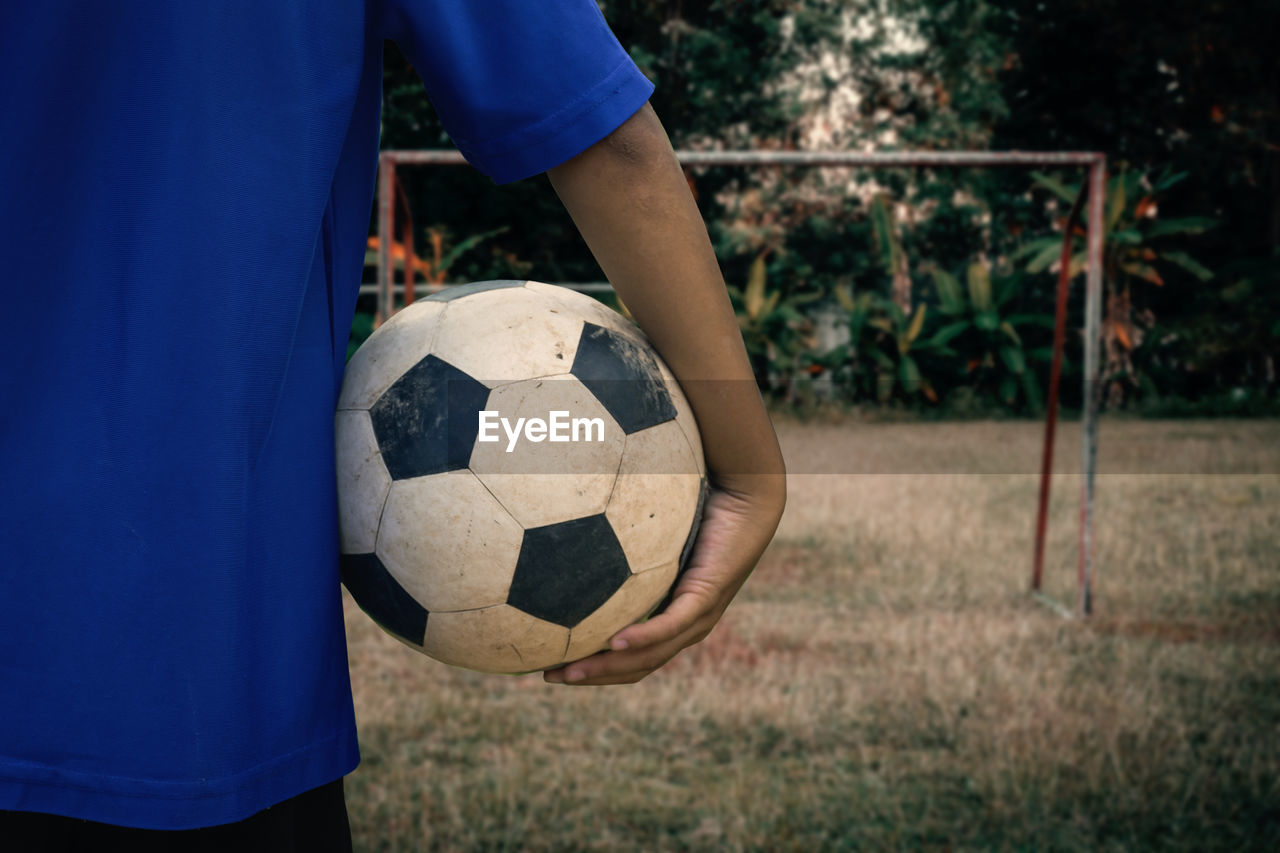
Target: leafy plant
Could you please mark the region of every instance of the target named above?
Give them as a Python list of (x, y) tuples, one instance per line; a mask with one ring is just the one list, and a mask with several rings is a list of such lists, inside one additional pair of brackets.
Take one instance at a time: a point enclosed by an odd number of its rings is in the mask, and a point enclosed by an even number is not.
[(882, 193), (873, 198), (870, 211), (873, 242), (878, 256), (890, 280), (891, 299), (904, 315), (911, 311), (912, 282), (909, 270), (908, 256), (902, 245), (887, 197)]
[(958, 277), (933, 263), (924, 267), (932, 276), (939, 299), (939, 310), (947, 319), (930, 341), (954, 346), (963, 359), (963, 373), (980, 392), (994, 392), (1003, 406), (1014, 406), (1023, 403), (1037, 413), (1043, 408), (1043, 396), (1030, 360), (1047, 361), (1051, 358), (1051, 347), (1027, 348), (1027, 330), (1032, 327), (1053, 328), (1053, 316), (1043, 313), (1015, 313), (1008, 311), (1026, 274), (1016, 270), (994, 277), (985, 263), (974, 261), (965, 270), (965, 287), (961, 286)]
[(923, 303), (910, 315), (891, 299), (869, 291), (854, 296), (846, 287), (835, 291), (838, 303), (848, 314), (849, 341), (811, 359), (814, 364), (831, 371), (838, 382), (848, 387), (854, 397), (872, 398), (883, 404), (896, 397), (907, 400), (923, 398), (935, 404), (938, 400), (937, 393), (921, 364), (933, 358), (955, 354), (946, 344), (946, 340), (933, 336), (927, 338), (923, 335), (929, 311)]
[(766, 258), (770, 251), (766, 249), (757, 255), (750, 266), (745, 287), (728, 286), (753, 371), (762, 390), (770, 390), (777, 385), (786, 385), (799, 369), (802, 354), (814, 345), (812, 324), (798, 308), (803, 305), (821, 299), (821, 293), (792, 294), (784, 295), (781, 288), (769, 288)]
[[(1124, 385), (1137, 389), (1139, 381), (1131, 354), (1143, 343), (1144, 331), (1154, 325), (1154, 315), (1135, 306), (1135, 288), (1163, 285), (1170, 266), (1179, 268), (1203, 283), (1213, 278), (1213, 273), (1184, 251), (1168, 247), (1168, 238), (1198, 235), (1217, 225), (1217, 220), (1200, 216), (1172, 219), (1159, 219), (1157, 197), (1188, 177), (1188, 172), (1173, 173), (1167, 165), (1158, 177), (1150, 177), (1151, 170), (1131, 170), (1122, 162), (1119, 171), (1108, 180), (1103, 228), (1103, 276), (1105, 292), (1105, 312), (1102, 333), (1105, 350), (1103, 380), (1114, 403), (1124, 399)], [(1030, 258), (1024, 269), (1031, 274), (1053, 269), (1061, 248), (1062, 236), (1049, 236), (1033, 240), (1013, 253), (1013, 259)], [(1071, 205), (1080, 190), (1042, 173), (1034, 172), (1035, 183)], [(1074, 277), (1086, 268), (1086, 230), (1079, 226), (1072, 235), (1073, 247), (1068, 275)], [(1140, 315), (1143, 323), (1134, 322)]]

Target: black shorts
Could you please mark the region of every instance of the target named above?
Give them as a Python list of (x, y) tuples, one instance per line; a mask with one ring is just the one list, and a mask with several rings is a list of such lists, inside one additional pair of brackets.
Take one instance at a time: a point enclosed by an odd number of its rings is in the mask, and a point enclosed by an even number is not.
[(352, 846), (342, 778), (272, 806), (238, 822), (196, 829), (171, 831), (131, 828), (41, 813), (0, 811), (0, 849), (17, 853), (82, 853), (117, 850), (134, 853), (248, 853), (261, 850), (275, 853), (350, 853)]

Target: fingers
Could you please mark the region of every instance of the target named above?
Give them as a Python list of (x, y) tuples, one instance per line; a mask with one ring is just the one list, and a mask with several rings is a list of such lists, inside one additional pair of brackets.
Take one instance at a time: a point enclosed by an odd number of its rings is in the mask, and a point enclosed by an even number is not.
[(611, 638), (610, 647), (615, 651), (644, 648), (671, 640), (688, 629), (711, 610), (712, 603), (702, 596), (692, 592), (683, 592), (677, 594), (666, 608), (646, 621), (625, 628)]
[[(715, 617), (696, 608), (692, 613), (703, 613), (686, 623), (673, 618), (663, 630), (663, 639), (641, 645), (637, 643), (625, 650), (604, 652), (545, 672), (544, 679), (547, 683), (591, 686), (602, 685), (635, 683), (665, 665), (683, 649), (703, 639), (715, 624)], [(663, 616), (671, 615), (670, 609)]]
[(668, 650), (650, 650), (644, 653), (634, 652), (603, 652), (593, 656), (544, 673), (544, 679), (547, 683), (592, 686), (635, 683), (663, 666), (680, 651), (681, 645)]

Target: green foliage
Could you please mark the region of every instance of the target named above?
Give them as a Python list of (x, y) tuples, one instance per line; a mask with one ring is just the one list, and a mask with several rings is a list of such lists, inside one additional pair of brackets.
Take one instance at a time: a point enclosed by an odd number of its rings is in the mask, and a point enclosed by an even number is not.
[(1022, 289), (1025, 276), (1021, 270), (998, 271), (995, 277), (985, 264), (973, 261), (965, 271), (966, 287), (961, 287), (957, 276), (934, 264), (927, 265), (938, 295), (940, 311), (945, 317), (933, 339), (949, 344), (960, 358), (952, 364), (963, 371), (960, 382), (974, 388), (981, 396), (993, 396), (1004, 407), (1040, 413), (1044, 403), (1036, 368), (1031, 362), (1049, 362), (1052, 354), (1049, 346), (1030, 347), (1027, 341), (1040, 330), (1053, 330), (1053, 315), (1043, 312), (1017, 313), (1012, 310), (1016, 296)]
[[(1217, 225), (1217, 220), (1202, 216), (1163, 219), (1158, 217), (1160, 197), (1187, 177), (1187, 173), (1175, 173), (1167, 165), (1157, 176), (1152, 169), (1131, 169), (1123, 162), (1107, 184), (1102, 227), (1105, 315), (1101, 332), (1105, 354), (1102, 382), (1113, 405), (1144, 386), (1139, 364), (1133, 355), (1142, 345), (1156, 317), (1143, 297), (1148, 288), (1165, 286), (1166, 277), (1176, 268), (1200, 283), (1213, 279), (1213, 273), (1181, 249), (1174, 249), (1170, 238), (1200, 235)], [(1025, 268), (1028, 273), (1043, 273), (1060, 260), (1062, 236), (1047, 236), (1032, 240), (1011, 254), (1013, 260), (1028, 258)], [(1045, 173), (1032, 172), (1035, 183), (1068, 205), (1074, 202), (1079, 189)], [(1086, 232), (1082, 227), (1071, 235), (1072, 247), (1068, 274), (1073, 278), (1086, 268)]]
[(1146, 342), (1134, 355), (1143, 383), (1140, 411), (1153, 414), (1242, 414), (1275, 413), (1280, 401), (1275, 394), (1275, 373), (1280, 337), (1280, 275), (1280, 251), (1272, 257), (1241, 258), (1218, 269), (1215, 279), (1223, 284), (1201, 302), (1206, 310), (1195, 314), (1160, 313), (1147, 335)]
[(812, 345), (810, 321), (800, 310), (803, 305), (816, 301), (821, 294), (784, 295), (781, 289), (768, 287), (767, 253), (760, 253), (752, 263), (745, 287), (740, 289), (732, 285), (727, 288), (734, 306), (753, 371), (763, 392), (784, 390), (788, 381), (799, 367), (801, 357)]
[[(1131, 170), (1122, 161), (1118, 173), (1111, 176), (1107, 184), (1103, 237), (1104, 247), (1104, 270), (1107, 283), (1117, 287), (1125, 287), (1130, 279), (1140, 279), (1155, 285), (1164, 285), (1165, 279), (1161, 274), (1167, 264), (1177, 265), (1200, 281), (1208, 281), (1214, 274), (1182, 251), (1171, 249), (1167, 238), (1150, 247), (1149, 241), (1172, 236), (1199, 235), (1218, 224), (1217, 219), (1201, 216), (1167, 219), (1157, 219), (1159, 197), (1187, 176), (1186, 172), (1176, 174), (1166, 165), (1160, 175), (1152, 177), (1153, 170)], [(1062, 242), (1062, 236), (1046, 236), (1029, 242), (1011, 255), (1015, 259), (1032, 256), (1026, 271), (1034, 273), (1045, 271), (1058, 260)], [(1032, 172), (1035, 185), (1048, 190), (1070, 207), (1075, 199), (1080, 185), (1067, 185), (1054, 177), (1040, 172)], [(1069, 274), (1073, 277), (1084, 270), (1086, 259), (1085, 235), (1082, 231), (1072, 236), (1074, 245)]]
[(909, 315), (896, 302), (871, 290), (854, 295), (844, 288), (836, 291), (837, 300), (848, 316), (849, 342), (811, 357), (811, 363), (830, 371), (835, 382), (851, 399), (946, 405), (953, 394), (980, 400), (997, 409), (1039, 412), (1044, 405), (1036, 365), (1048, 362), (1052, 350), (1041, 341), (1054, 324), (1050, 314), (1016, 312), (1012, 309), (1024, 275), (1015, 269), (992, 277), (984, 264), (974, 262), (964, 271), (965, 283), (962, 287), (959, 277), (932, 263), (924, 265), (936, 285), (937, 303), (920, 302)]
[(921, 398), (937, 403), (937, 396), (932, 383), (921, 370), (921, 361), (932, 356), (952, 354), (944, 339), (922, 337), (928, 312), (927, 305), (920, 304), (910, 316), (896, 303), (874, 293), (863, 293), (855, 298), (843, 290), (837, 291), (839, 302), (849, 313), (850, 343), (832, 353), (837, 361), (847, 361), (849, 368), (849, 379), (857, 396), (866, 397), (873, 387), (875, 400), (883, 404), (894, 398), (910, 401)]
[[(1274, 397), (1280, 308), (1274, 285), (1280, 265), (1280, 206), (1274, 205), (1280, 88), (1272, 85), (1269, 36), (1280, 8), (1263, 0), (1211, 5), (1141, 0), (1099, 12), (1085, 0), (1046, 4), (1029, 0), (853, 0), (844, 4), (819, 0), (605, 0), (600, 4), (620, 40), (657, 87), (653, 102), (677, 148), (791, 148), (1101, 150), (1123, 166), (1108, 183), (1108, 375), (1134, 399), (1216, 399), (1243, 387), (1251, 396)], [(787, 374), (823, 366), (804, 350), (813, 333), (806, 310), (818, 294), (873, 293), (900, 306), (901, 319), (880, 305), (867, 307), (879, 322), (861, 331), (866, 389), (855, 391), (860, 399), (878, 399), (882, 373), (894, 377), (889, 400), (918, 403), (929, 396), (905, 389), (898, 341), (916, 316), (922, 292), (928, 308), (908, 356), (943, 402), (963, 392), (1029, 412), (1037, 407), (1025, 380), (1044, 352), (1044, 328), (1012, 322), (1022, 352), (1000, 325), (1019, 314), (1052, 306), (1058, 242), (1045, 223), (1045, 197), (1069, 204), (1075, 176), (1043, 176), (1029, 194), (1023, 170), (878, 170), (873, 174), (803, 169), (714, 167), (686, 170), (728, 281), (744, 283), (735, 300), (758, 374), (775, 394), (787, 387)], [(460, 279), (532, 276), (553, 281), (597, 281), (602, 275), (544, 179), (498, 188), (468, 169), (404, 169), (415, 222), (447, 224), (457, 235), (502, 232), (455, 259), (453, 275)], [(384, 66), (384, 147), (446, 147), (449, 143), (412, 69), (391, 45)], [(1027, 271), (996, 322), (975, 306), (967, 269), (975, 252), (997, 260), (1014, 254)], [(934, 273), (911, 268), (910, 259), (928, 259), (959, 281), (964, 314), (946, 313)], [(763, 255), (772, 310), (751, 318), (744, 302), (753, 266)], [(957, 355), (913, 351), (952, 323), (968, 323), (948, 344)], [(869, 179), (906, 214), (894, 230), (885, 202), (858, 203)], [(1083, 235), (1075, 235), (1072, 265), (1082, 262)], [(891, 371), (869, 354), (871, 346), (894, 363)], [(1079, 339), (1068, 335), (1068, 353), (1074, 357)], [(1082, 319), (1074, 300), (1070, 328)], [(990, 282), (994, 300), (1004, 272)], [(1065, 383), (1066, 404), (1079, 386)], [(853, 97), (847, 113), (830, 112)]]

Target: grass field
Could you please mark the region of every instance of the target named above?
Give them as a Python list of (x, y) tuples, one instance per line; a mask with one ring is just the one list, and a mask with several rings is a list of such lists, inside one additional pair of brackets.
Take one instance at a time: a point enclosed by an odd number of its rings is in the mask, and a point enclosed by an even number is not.
[[(346, 782), (357, 850), (831, 850), (835, 849), (1280, 850), (1280, 422), (1103, 422), (1101, 438), (1095, 619), (1065, 620), (1027, 597), (1041, 428), (1032, 422), (905, 424), (778, 420), (791, 475), (789, 507), (773, 546), (711, 637), (638, 686), (573, 689), (544, 685), (538, 676), (511, 678), (475, 674), (430, 662), (385, 636), (348, 601), (348, 636), (364, 763)], [(1045, 588), (1068, 604), (1074, 599), (1079, 430), (1068, 423), (1061, 431)]]

